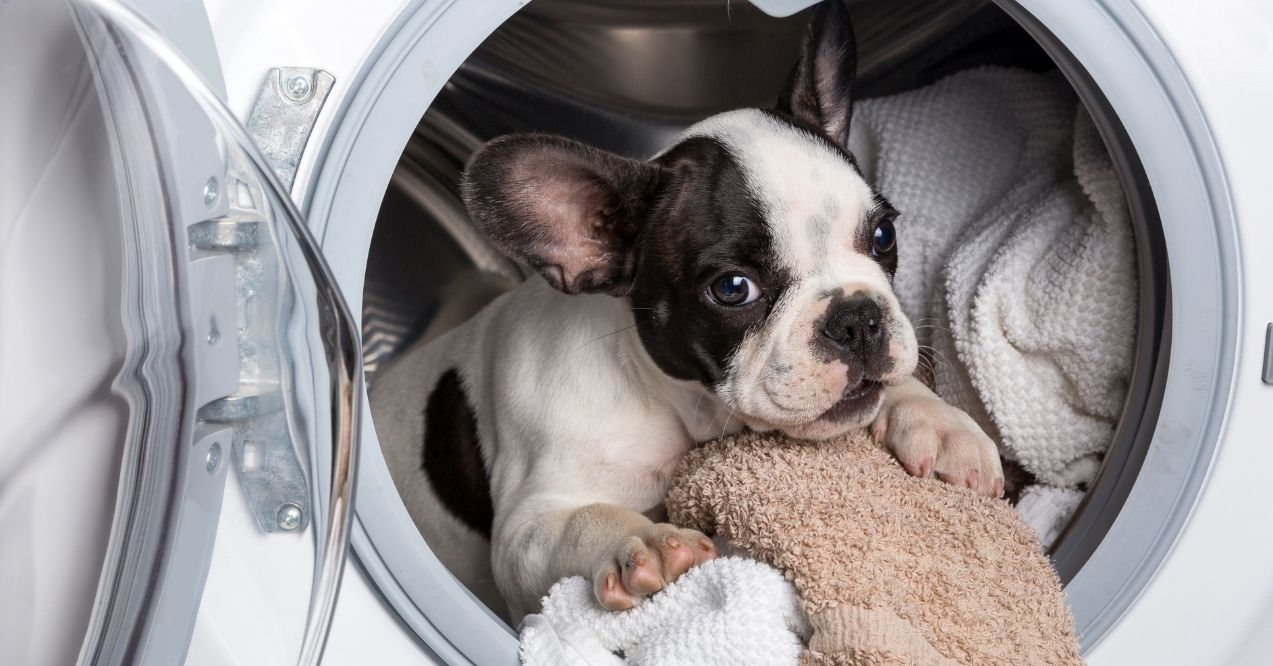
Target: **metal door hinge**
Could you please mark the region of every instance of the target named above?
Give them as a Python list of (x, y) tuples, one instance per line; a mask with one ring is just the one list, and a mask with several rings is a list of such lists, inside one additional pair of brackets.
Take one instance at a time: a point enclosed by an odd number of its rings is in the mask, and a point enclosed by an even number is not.
[[(233, 331), (239, 358), (238, 390), (199, 408), (200, 422), (232, 428), (232, 459), (245, 497), (259, 528), (265, 532), (299, 532), (307, 528), (311, 514), (307, 479), (292, 438), (281, 382), (279, 339), (287, 333), (277, 329), (282, 308), (278, 263), (262, 208), (261, 192), (253, 192), (252, 178), (227, 172), (223, 184), (210, 178), (202, 193), (209, 206), (224, 199), (226, 214), (191, 225), (187, 234), (192, 251), (202, 256), (232, 256), (237, 331)], [(272, 68), (264, 80), (245, 126), (274, 172), (288, 189), (292, 186), (300, 159), (319, 113), (335, 81), (328, 72), (306, 68)], [(211, 337), (231, 335), (214, 324), (207, 335)]]
[(225, 177), (226, 214), (189, 226), (188, 237), (192, 251), (204, 256), (232, 256), (236, 330), (210, 330), (209, 336), (233, 336), (239, 356), (238, 388), (234, 393), (203, 405), (197, 414), (200, 422), (232, 428), (232, 458), (246, 499), (259, 528), (265, 532), (294, 532), (304, 530), (310, 518), (308, 485), (292, 439), (282, 392), (279, 341), (286, 332), (278, 330), (282, 308), (278, 261), (261, 209), (260, 192), (254, 193), (250, 178), (230, 172)]
[(271, 69), (263, 82), (246, 124), (246, 129), (282, 183), (290, 190), (305, 147), (320, 111), (335, 82), (334, 77), (326, 71), (309, 68), (284, 67)]

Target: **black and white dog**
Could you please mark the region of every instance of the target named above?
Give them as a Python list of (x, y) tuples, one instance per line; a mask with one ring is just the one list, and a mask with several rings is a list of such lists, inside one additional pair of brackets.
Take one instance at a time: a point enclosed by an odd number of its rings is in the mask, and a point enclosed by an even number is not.
[(1003, 475), (996, 447), (968, 415), (946, 404), (913, 377), (918, 355), (917, 339), (890, 286), (898, 262), (893, 209), (862, 177), (847, 146), (855, 56), (851, 25), (842, 3), (832, 0), (816, 10), (798, 64), (776, 110), (743, 109), (711, 117), (689, 128), (676, 144), (648, 162), (633, 161), (560, 137), (518, 134), (491, 141), (470, 160), (462, 189), (471, 216), (496, 247), (540, 274), (493, 301), (465, 324), (430, 343), (412, 348), (381, 375), (372, 392), (374, 418), (388, 465), (412, 517), (441, 561), (489, 605), (505, 600), (514, 619), (533, 611), (554, 581), (580, 574), (593, 580), (597, 599), (609, 609), (626, 609), (716, 552), (701, 533), (658, 522), (668, 477), (692, 445), (741, 429), (778, 430), (800, 438), (825, 438), (866, 426), (916, 476), (934, 476), (993, 496), (1002, 493)]

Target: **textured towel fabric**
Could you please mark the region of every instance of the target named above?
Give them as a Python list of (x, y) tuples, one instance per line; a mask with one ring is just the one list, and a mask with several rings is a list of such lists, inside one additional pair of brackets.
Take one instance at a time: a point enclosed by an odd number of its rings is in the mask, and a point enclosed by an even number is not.
[(923, 344), (934, 348), (936, 393), (971, 414), (1000, 443), (1001, 451), (1044, 483), (1059, 488), (1078, 488), (1092, 479), (1117, 423), (1131, 371), (1137, 308), (1137, 280), (1128, 214), (1119, 182), (1093, 124), (1062, 77), (986, 67), (956, 74), (930, 86), (894, 96), (865, 100), (855, 107), (851, 145), (866, 175), (898, 208), (899, 266), (894, 287)]
[(801, 662), (863, 665), (906, 664), (1048, 665), (1081, 663), (1073, 626), (1058, 580), (1031, 531), (1006, 501), (979, 496), (936, 480), (909, 477), (889, 454), (875, 446), (863, 431), (820, 443), (793, 440), (774, 435), (748, 432), (704, 445), (686, 455), (673, 481), (667, 502), (670, 521), (715, 534), (747, 554), (783, 570), (794, 585), (813, 632)]
[(1068, 523), (1068, 519), (1075, 511), (1086, 495), (1078, 490), (1035, 484), (1024, 489), (1014, 506), (1023, 519), (1035, 532), (1041, 543), (1050, 544), (1057, 539)]
[(691, 570), (679, 580), (630, 611), (615, 613), (601, 608), (594, 598), (591, 584), (582, 577), (567, 578), (555, 585), (543, 602), (542, 612), (523, 619), (520, 650), (522, 662), (530, 666), (597, 666), (623, 664), (678, 666), (685, 664), (768, 665), (796, 664), (803, 648), (800, 635), (808, 630), (796, 604), (793, 586), (773, 567), (749, 559), (723, 557)]

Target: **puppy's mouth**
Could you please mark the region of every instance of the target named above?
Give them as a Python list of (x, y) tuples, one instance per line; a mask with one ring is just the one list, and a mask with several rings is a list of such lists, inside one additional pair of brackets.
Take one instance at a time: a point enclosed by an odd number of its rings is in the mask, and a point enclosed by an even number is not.
[(838, 422), (859, 415), (866, 410), (875, 406), (882, 390), (881, 382), (863, 377), (857, 384), (847, 387), (839, 400), (820, 416), (819, 420)]

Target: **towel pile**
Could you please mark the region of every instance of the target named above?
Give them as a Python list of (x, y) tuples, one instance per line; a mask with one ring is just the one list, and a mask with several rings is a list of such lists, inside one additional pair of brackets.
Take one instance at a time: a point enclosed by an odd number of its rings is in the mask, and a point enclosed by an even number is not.
[(528, 616), (523, 626), (522, 653), (525, 664), (705, 664), (840, 664), (856, 666), (977, 664), (983, 666), (1080, 664), (1074, 628), (1058, 581), (1032, 532), (1006, 501), (979, 496), (937, 480), (911, 477), (863, 431), (820, 443), (747, 432), (703, 445), (686, 456), (672, 481), (667, 503), (670, 521), (710, 533), (760, 563), (734, 559), (719, 560), (690, 571), (680, 581), (623, 614), (604, 611), (593, 598), (591, 585), (582, 578), (567, 579), (552, 589), (540, 615)]
[(866, 175), (901, 212), (898, 227), (900, 257), (894, 288), (922, 343), (932, 348), (936, 392), (972, 415), (1000, 445), (1005, 457), (1022, 465), (1040, 484), (1023, 494), (1025, 513), (1046, 544), (1059, 531), (1097, 471), (1118, 422), (1130, 378), (1135, 342), (1138, 285), (1129, 217), (1121, 186), (1099, 135), (1068, 84), (1058, 75), (985, 67), (956, 74), (928, 87), (888, 97), (864, 100), (855, 107), (850, 145)]

